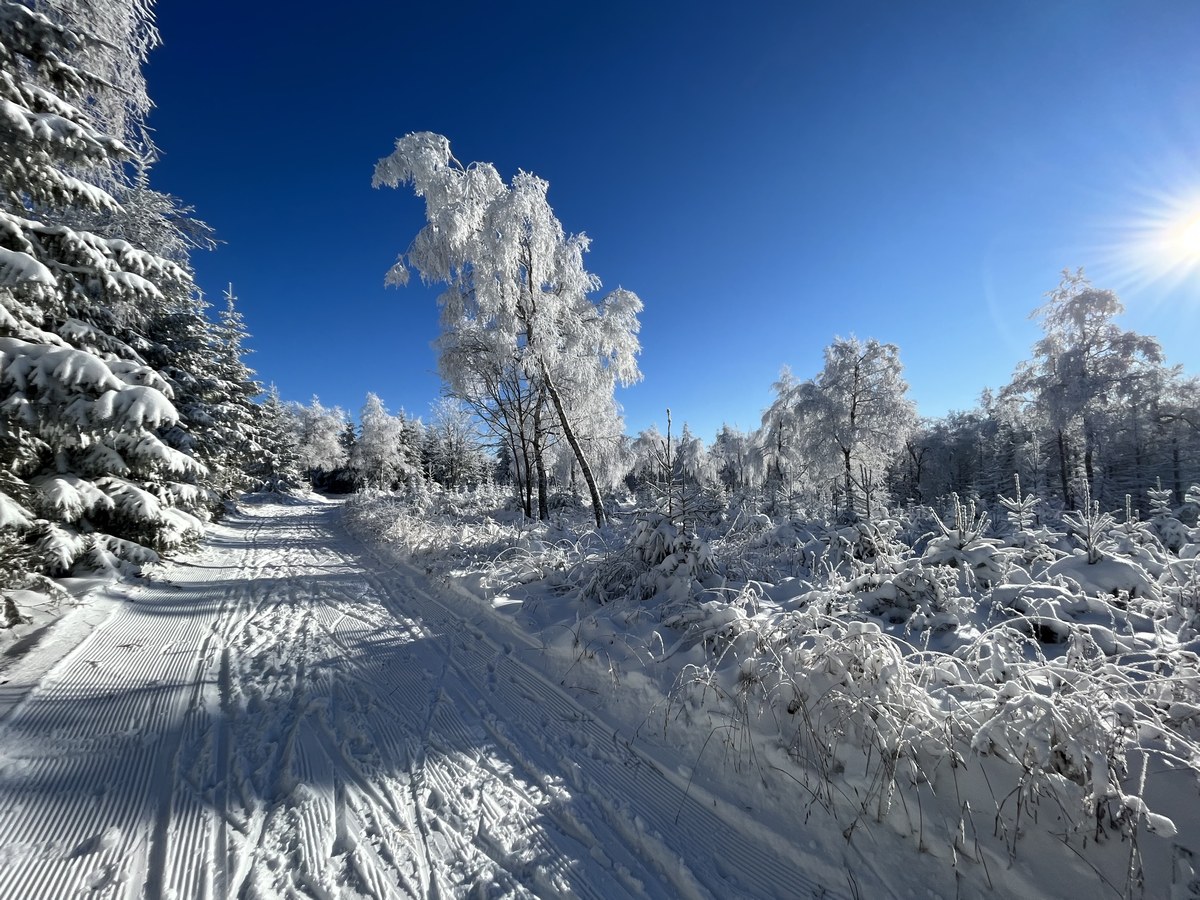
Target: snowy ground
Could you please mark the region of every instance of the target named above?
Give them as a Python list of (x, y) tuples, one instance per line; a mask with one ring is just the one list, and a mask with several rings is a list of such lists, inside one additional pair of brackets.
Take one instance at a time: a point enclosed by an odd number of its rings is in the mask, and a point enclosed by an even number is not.
[(0, 660), (0, 897), (352, 897), (567, 896), (727, 897), (880, 896), (891, 893), (938, 895), (917, 873), (902, 877), (885, 859), (848, 861), (841, 837), (770, 829), (654, 754), (653, 758), (591, 705), (570, 696), (526, 661), (528, 648), (495, 619), (470, 621), (413, 569), (379, 560), (342, 529), (336, 503), (253, 504), (218, 528), (201, 550), (166, 567), (144, 584), (120, 587), (71, 612), (39, 640)]

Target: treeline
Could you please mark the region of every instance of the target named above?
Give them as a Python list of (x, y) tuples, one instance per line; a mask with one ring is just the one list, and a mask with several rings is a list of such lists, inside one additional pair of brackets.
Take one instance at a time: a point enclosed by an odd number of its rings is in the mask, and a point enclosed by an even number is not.
[(624, 290), (593, 300), (600, 281), (583, 268), (587, 236), (566, 234), (547, 201), (548, 183), (522, 171), (507, 183), (490, 163), (460, 164), (443, 135), (415, 132), (402, 138), (376, 168), (375, 185), (408, 186), (425, 202), (426, 222), (388, 277), (401, 285), (414, 268), (426, 282), (442, 284), (439, 365), (447, 391), (475, 415), (501, 454), (500, 473), (513, 483), (515, 499), (528, 516), (547, 517), (554, 493), (589, 494), (598, 525), (604, 521), (604, 497), (630, 487), (674, 517), (721, 509), (732, 492), (770, 509), (854, 519), (872, 518), (899, 504), (928, 504), (953, 493), (994, 504), (1002, 493), (1016, 490), (1015, 478), (1040, 497), (1072, 510), (1091, 499), (1106, 507), (1122, 506), (1128, 493), (1141, 511), (1149, 507), (1146, 491), (1160, 484), (1180, 502), (1200, 473), (1200, 422), (1197, 380), (1166, 364), (1156, 339), (1122, 329), (1116, 320), (1123, 308), (1114, 292), (1093, 287), (1081, 272), (1067, 272), (1036, 313), (1044, 333), (1006, 387), (984, 392), (979, 409), (919, 421), (904, 379), (898, 347), (873, 340), (838, 339), (826, 350), (823, 370), (803, 381), (785, 369), (759, 429), (747, 433), (724, 427), (709, 447), (687, 429), (627, 437), (612, 389), (637, 380), (639, 298)]
[(316, 396), (309, 404), (281, 403), (273, 390), (262, 407), (265, 420), (272, 422), (279, 453), (272, 484), (282, 489), (310, 483), (315, 489), (338, 493), (357, 491), (422, 491), (434, 484), (450, 490), (506, 480), (493, 453), (484, 445), (471, 412), (457, 402), (445, 397), (434, 404), (429, 424), (402, 411), (391, 415), (378, 395), (370, 392), (360, 413), (358, 427), (341, 407), (326, 408)]
[[(978, 408), (922, 420), (909, 397), (898, 347), (873, 340), (837, 339), (826, 350), (823, 370), (805, 381), (784, 370), (759, 429), (747, 433), (725, 425), (708, 445), (685, 425), (661, 432), (654, 426), (631, 438), (619, 434), (593, 438), (588, 445), (599, 485), (615, 502), (632, 491), (640, 508), (657, 508), (679, 522), (723, 515), (736, 501), (747, 501), (764, 512), (818, 516), (843, 521), (877, 518), (901, 506), (938, 505), (953, 494), (1000, 509), (999, 498), (1028, 493), (1059, 509), (1074, 510), (1096, 501), (1105, 509), (1150, 512), (1152, 490), (1177, 505), (1193, 500), (1192, 485), (1200, 481), (1200, 381), (1166, 362), (1156, 339), (1122, 329), (1115, 320), (1123, 309), (1115, 293), (1093, 287), (1081, 272), (1067, 272), (1036, 314), (1044, 329), (1030, 360), (1019, 363), (1009, 384), (983, 393)], [(437, 403), (433, 424), (387, 414), (377, 397), (370, 395), (357, 433), (342, 410), (326, 411), (318, 404), (290, 407), (299, 455), (292, 477), (308, 474), (317, 487), (393, 488), (435, 484), (455, 488), (491, 481), (511, 486), (514, 499), (529, 517), (546, 517), (550, 509), (586, 503), (579, 469), (552, 416), (527, 416), (525, 441), (514, 441), (508, 427), (475, 430), (491, 420), (473, 415), (474, 405), (446, 398)]]
[(826, 351), (824, 368), (811, 379), (799, 380), (785, 370), (759, 429), (748, 434), (725, 426), (707, 448), (685, 429), (669, 454), (667, 436), (645, 431), (633, 444), (636, 478), (662, 495), (668, 486), (678, 499), (719, 491), (752, 495), (766, 505), (848, 520), (874, 517), (900, 505), (933, 504), (954, 494), (992, 504), (1020, 489), (1058, 507), (1075, 511), (1094, 501), (1107, 510), (1124, 509), (1128, 495), (1134, 511), (1148, 512), (1151, 490), (1167, 491), (1175, 504), (1183, 504), (1200, 476), (1200, 380), (1167, 363), (1156, 339), (1125, 330), (1115, 320), (1124, 309), (1114, 292), (1096, 288), (1080, 271), (1067, 273), (1035, 313), (1044, 331), (1029, 360), (1019, 363), (1009, 384), (983, 392), (978, 408), (920, 420), (908, 395), (897, 346), (839, 338)]

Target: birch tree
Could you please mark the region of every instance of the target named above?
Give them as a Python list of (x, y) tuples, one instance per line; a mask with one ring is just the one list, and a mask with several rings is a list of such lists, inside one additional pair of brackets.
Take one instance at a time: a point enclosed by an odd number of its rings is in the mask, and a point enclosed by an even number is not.
[(722, 486), (728, 491), (741, 490), (753, 485), (752, 466), (752, 446), (749, 436), (727, 424), (723, 424), (710, 449), (711, 463)]
[(777, 397), (765, 415), (761, 440), (767, 461), (767, 480), (785, 481), (794, 486), (802, 475), (808, 485), (829, 485), (835, 495), (841, 495), (844, 517), (855, 518), (861, 512), (870, 516), (874, 489), (916, 425), (915, 407), (907, 397), (907, 385), (903, 379), (898, 347), (871, 339), (865, 343), (853, 338), (837, 338), (825, 351), (825, 367), (816, 378), (801, 383), (786, 368), (775, 388)]
[[(582, 265), (590, 240), (583, 234), (567, 234), (547, 201), (548, 182), (521, 171), (507, 185), (491, 163), (463, 165), (452, 156), (447, 138), (426, 132), (411, 134), (397, 141), (394, 152), (376, 164), (374, 186), (411, 185), (416, 195), (426, 201), (426, 224), (388, 274), (389, 283), (406, 284), (411, 267), (426, 281), (446, 285), (438, 303), (441, 307), (443, 370), (453, 392), (472, 403), (478, 398), (477, 365), (516, 374), (533, 396), (532, 417), (542, 416), (542, 396), (575, 458), (589, 491), (597, 524), (605, 522), (604, 506), (585, 445), (587, 423), (579, 421), (565, 398), (567, 381), (590, 391), (609, 391), (616, 383), (629, 384), (641, 377), (636, 364), (638, 319), (642, 303), (632, 292), (618, 289), (597, 302), (590, 297), (601, 285)], [(477, 353), (458, 352), (460, 336), (479, 349)], [(536, 457), (535, 462), (544, 471), (544, 460)], [(504, 430), (514, 433), (511, 421)]]
[(451, 398), (442, 398), (431, 404), (431, 420), (424, 432), (424, 456), (432, 478), (445, 487), (453, 489), (483, 478), (488, 466), (487, 460), (480, 443), (476, 420), (468, 407)]
[(1059, 286), (1047, 294), (1047, 302), (1032, 314), (1040, 320), (1045, 335), (1034, 345), (1033, 359), (1020, 365), (1005, 392), (1006, 398), (1024, 403), (1045, 419), (1056, 460), (1061, 491), (1069, 509), (1077, 505), (1073, 482), (1078, 472), (1086, 479), (1090, 490), (1095, 486), (1097, 459), (1108, 413), (1115, 409), (1128, 408), (1136, 396), (1144, 398), (1161, 392), (1163, 354), (1156, 339), (1120, 328), (1113, 319), (1125, 309), (1113, 291), (1094, 288), (1081, 270), (1064, 271)]
[(340, 407), (326, 408), (314, 394), (310, 404), (290, 404), (294, 424), (299, 464), (315, 485), (321, 473), (331, 473), (346, 463), (348, 458), (342, 437), (347, 418), (345, 413)]
[(864, 512), (870, 514), (869, 479), (880, 476), (916, 425), (915, 405), (907, 398), (908, 385), (903, 379), (898, 346), (871, 339), (864, 343), (853, 337), (847, 339), (838, 338), (825, 350), (825, 367), (814, 382), (813, 401), (814, 438), (821, 449), (835, 454), (841, 464), (847, 516), (855, 517), (857, 500), (863, 501)]

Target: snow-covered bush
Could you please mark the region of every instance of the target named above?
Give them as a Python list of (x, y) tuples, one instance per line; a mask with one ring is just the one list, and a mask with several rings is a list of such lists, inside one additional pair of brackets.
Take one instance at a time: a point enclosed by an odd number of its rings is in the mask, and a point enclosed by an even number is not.
[(710, 546), (693, 532), (675, 525), (667, 516), (657, 513), (639, 515), (627, 544), (591, 564), (582, 584), (581, 597), (587, 601), (603, 604), (622, 597), (630, 597), (640, 602), (661, 601), (669, 605), (683, 604), (719, 582)]
[(928, 565), (954, 567), (968, 574), (982, 586), (986, 587), (1002, 582), (1009, 567), (1008, 556), (1000, 540), (983, 536), (989, 524), (986, 512), (977, 512), (974, 499), (962, 504), (957, 494), (951, 494), (954, 517), (950, 526), (934, 513), (941, 535), (930, 540), (921, 558)]

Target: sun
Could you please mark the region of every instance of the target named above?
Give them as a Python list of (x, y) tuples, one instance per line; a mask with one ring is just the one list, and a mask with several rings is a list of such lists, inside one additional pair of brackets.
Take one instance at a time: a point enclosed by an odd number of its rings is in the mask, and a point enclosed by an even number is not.
[(1171, 291), (1184, 285), (1200, 285), (1200, 190), (1169, 194), (1160, 193), (1133, 220), (1120, 229), (1121, 236), (1112, 247), (1111, 259), (1130, 283), (1142, 287), (1157, 286)]
[(1161, 230), (1157, 242), (1157, 250), (1163, 264), (1170, 268), (1181, 267), (1188, 269), (1193, 269), (1200, 265), (1200, 209), (1196, 209), (1167, 222)]

